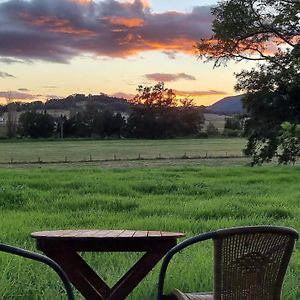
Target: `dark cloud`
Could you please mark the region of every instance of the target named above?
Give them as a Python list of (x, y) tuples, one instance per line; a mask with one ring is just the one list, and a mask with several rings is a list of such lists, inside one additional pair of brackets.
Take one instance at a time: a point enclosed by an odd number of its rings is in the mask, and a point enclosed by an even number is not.
[(15, 76), (5, 72), (0, 71), (0, 78), (15, 78)]
[(31, 91), (26, 88), (19, 88), (18, 91), (24, 92), (28, 92)]
[(146, 74), (145, 77), (150, 80), (154, 81), (167, 82), (176, 81), (181, 79), (188, 80), (195, 80), (197, 79), (193, 76), (185, 73), (172, 74), (168, 73), (154, 73), (152, 74)]
[(161, 50), (173, 57), (175, 52), (194, 53), (193, 46), (198, 39), (210, 37), (212, 33), (211, 29), (212, 17), (209, 6), (195, 7), (191, 12), (183, 13), (175, 12), (155, 13), (151, 12), (150, 8), (140, 0), (129, 2), (110, 0), (105, 0), (100, 2), (81, 0), (9, 0), (0, 4), (0, 56), (12, 59), (38, 59), (66, 63), (73, 57), (85, 53), (91, 53), (98, 56), (117, 57), (125, 57), (145, 51)]

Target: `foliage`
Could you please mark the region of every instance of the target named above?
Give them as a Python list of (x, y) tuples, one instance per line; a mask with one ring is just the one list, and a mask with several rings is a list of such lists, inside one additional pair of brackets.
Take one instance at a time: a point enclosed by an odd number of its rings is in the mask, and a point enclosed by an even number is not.
[(231, 137), (241, 137), (243, 134), (242, 130), (232, 129), (224, 129), (222, 133), (222, 136), (230, 138)]
[(242, 129), (241, 122), (240, 118), (236, 116), (233, 117), (224, 119), (226, 120), (225, 121), (224, 129), (239, 130), (241, 130)]
[(297, 125), (289, 123), (290, 122), (286, 122), (281, 125), (281, 128), (279, 136), (279, 142), (281, 153), (279, 153), (279, 162), (285, 164), (289, 162), (295, 163), (296, 159), (300, 152), (300, 126), (298, 123)]
[(206, 132), (208, 135), (209, 136), (217, 136), (219, 133), (218, 129), (217, 129), (213, 123), (209, 122), (208, 126), (207, 127)]
[(213, 60), (216, 67), (231, 60), (241, 61), (246, 60), (263, 62), (249, 71), (243, 71), (237, 75), (238, 83), (235, 90), (247, 92), (243, 101), (249, 117), (246, 126), (246, 130), (249, 140), (245, 153), (252, 155), (254, 164), (272, 160), (281, 146), (282, 139), (277, 138), (283, 122), (299, 123), (300, 101), (300, 17), (300, 2), (296, 0), (226, 0), (219, 3), (217, 7), (213, 9), (215, 20), (213, 25), (214, 35), (211, 40), (201, 40), (197, 46), (201, 58), (206, 57), (208, 61)]
[(8, 138), (12, 138), (16, 136), (17, 132), (17, 118), (16, 105), (12, 100), (9, 91), (6, 99), (7, 103), (6, 107), (7, 109), (7, 120), (6, 124), (7, 130), (7, 136)]
[(153, 86), (146, 86), (140, 85), (137, 89), (138, 93), (130, 102), (136, 105), (143, 105), (150, 108), (155, 107), (173, 107), (177, 105), (177, 101), (176, 96), (172, 89), (169, 89), (165, 87), (163, 82), (159, 82)]
[(222, 134), (223, 136), (230, 137), (238, 137), (243, 135), (242, 121), (241, 116), (240, 116), (236, 115), (238, 116), (228, 117), (225, 119), (224, 130)]
[(138, 94), (131, 101), (134, 105), (133, 110), (127, 122), (127, 133), (129, 137), (150, 138), (166, 138), (180, 136), (196, 135), (200, 131), (202, 122), (204, 122), (203, 113), (199, 108), (194, 107), (192, 99), (184, 99), (178, 100), (172, 89), (165, 88), (163, 81), (153, 86), (139, 86), (137, 90)]
[[(104, 111), (97, 109), (91, 102), (83, 112), (79, 112), (69, 118), (64, 120), (63, 124), (64, 128), (64, 137), (87, 137), (96, 136), (104, 138), (105, 137), (115, 136), (120, 138), (122, 132), (125, 125), (125, 121), (121, 114), (105, 110)], [(57, 129), (60, 131), (60, 128)]]
[(22, 113), (19, 118), (19, 126), (18, 130), (21, 135), (33, 138), (38, 138), (40, 137), (45, 138), (49, 137), (53, 135), (55, 123), (54, 122), (54, 118), (50, 115), (45, 112), (40, 113), (33, 111), (27, 111), (29, 112)]
[(299, 38), (300, 26), (299, 17), (300, 2), (297, 0), (226, 0), (218, 2), (217, 7), (213, 8), (212, 12), (215, 18), (213, 25), (214, 36), (209, 40), (202, 39), (197, 45), (200, 57), (204, 57), (215, 62), (216, 66), (226, 63), (233, 59), (237, 61), (246, 60), (263, 61), (267, 60), (276, 64), (286, 65), (287, 54), (300, 58), (299, 57)]

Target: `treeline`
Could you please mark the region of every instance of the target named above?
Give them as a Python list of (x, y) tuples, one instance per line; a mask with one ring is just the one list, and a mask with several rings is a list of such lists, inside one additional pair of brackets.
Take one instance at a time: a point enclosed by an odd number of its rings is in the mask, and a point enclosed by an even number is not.
[(95, 101), (88, 101), (85, 109), (75, 113), (68, 118), (65, 116), (55, 119), (45, 112), (41, 113), (33, 111), (26, 112), (21, 115), (19, 119), (18, 130), (19, 135), (32, 138), (57, 136), (64, 137), (99, 137), (103, 138), (107, 137), (152, 138), (169, 138), (181, 136), (195, 136), (200, 133), (204, 119), (202, 110), (193, 106), (192, 101), (188, 99), (178, 100), (172, 90), (164, 87), (164, 83), (159, 83), (152, 87), (147, 87), (139, 86), (137, 96), (130, 102), (131, 108), (130, 113), (122, 115), (113, 111), (103, 109), (98, 107)]
[(132, 112), (128, 116), (124, 116), (120, 113), (115, 113), (110, 111), (97, 109), (92, 105), (88, 105), (86, 109), (69, 117), (63, 116), (59, 118), (55, 118), (48, 114), (47, 111), (42, 112), (30, 111), (22, 113), (19, 118), (17, 133), (20, 137), (40, 138), (59, 137), (57, 138), (75, 137), (86, 138), (90, 137), (99, 138), (105, 138), (109, 137), (118, 138), (124, 137), (133, 138), (170, 138), (182, 136), (197, 136), (201, 131), (202, 125), (204, 121), (203, 114), (200, 110), (193, 107), (179, 108), (180, 107), (149, 108), (137, 106), (133, 108)]
[[(239, 136), (243, 133), (240, 118), (229, 118), (226, 120), (224, 133), (220, 133), (216, 127), (210, 122), (204, 132), (204, 107), (197, 107), (193, 105), (193, 100), (188, 98), (182, 99), (178, 99), (172, 90), (164, 87), (164, 83), (161, 82), (153, 86), (139, 86), (137, 90), (138, 94), (128, 103), (130, 110), (121, 113), (106, 107), (100, 106), (98, 102), (91, 96), (78, 111), (71, 111), (70, 117), (62, 114), (60, 117), (54, 117), (47, 113), (47, 109), (41, 111), (38, 106), (23, 113), (19, 117), (18, 122), (15, 122), (16, 110), (10, 109), (14, 106), (8, 106), (8, 119), (7, 126), (8, 137), (51, 138), (49, 137), (62, 138), (119, 138), (123, 137), (128, 138), (141, 138), (152, 139), (182, 137), (205, 137), (218, 136), (222, 134), (226, 136)], [(86, 100), (86, 96), (77, 94), (67, 101), (77, 101), (79, 104)]]

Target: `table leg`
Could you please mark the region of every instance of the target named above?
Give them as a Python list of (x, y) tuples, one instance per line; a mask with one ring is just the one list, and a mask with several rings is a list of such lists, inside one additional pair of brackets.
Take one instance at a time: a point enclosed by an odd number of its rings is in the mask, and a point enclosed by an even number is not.
[(126, 298), (130, 293), (141, 281), (153, 268), (160, 260), (164, 256), (166, 252), (161, 252), (153, 253), (149, 252), (143, 255), (139, 261), (117, 282), (111, 290), (110, 296), (106, 300), (122, 300)]
[(56, 261), (64, 270), (75, 287), (87, 300), (124, 300), (132, 291), (153, 268), (165, 254), (170, 247), (166, 247), (166, 249), (160, 249), (160, 251), (152, 252), (146, 252), (133, 266), (111, 289), (104, 281), (84, 260), (78, 253), (70, 249), (63, 249), (56, 250), (43, 247), (39, 248), (49, 257)]
[(71, 250), (65, 251), (54, 251), (47, 249), (43, 249), (43, 251), (46, 255), (54, 260), (64, 269), (68, 276), (70, 280), (73, 284), (86, 299), (91, 300), (102, 300), (107, 299), (110, 293), (110, 289), (107, 285), (99, 276), (83, 259), (79, 254)]

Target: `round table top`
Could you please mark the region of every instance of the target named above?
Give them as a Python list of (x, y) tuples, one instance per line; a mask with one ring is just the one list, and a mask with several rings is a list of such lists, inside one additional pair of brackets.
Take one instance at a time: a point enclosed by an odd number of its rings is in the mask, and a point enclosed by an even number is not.
[(151, 239), (155, 238), (160, 239), (168, 239), (172, 238), (174, 239), (186, 236), (182, 233), (175, 232), (155, 231), (146, 231), (124, 230), (95, 230), (91, 229), (89, 230), (62, 230), (48, 231), (34, 232), (30, 235), (34, 238), (39, 239), (55, 239), (64, 240), (73, 239), (71, 240), (78, 239), (137, 239), (141, 238), (146, 239)]

